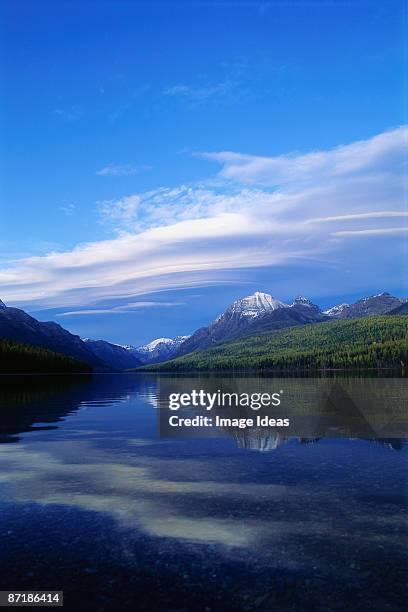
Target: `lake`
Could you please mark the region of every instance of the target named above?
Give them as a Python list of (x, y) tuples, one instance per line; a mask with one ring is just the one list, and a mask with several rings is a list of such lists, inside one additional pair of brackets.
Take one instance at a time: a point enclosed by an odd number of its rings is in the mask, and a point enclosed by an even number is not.
[[(312, 399), (315, 387), (321, 395), (325, 380), (315, 383), (302, 379), (289, 379), (285, 382), (266, 379), (200, 377), (196, 384), (207, 387), (283, 387), (299, 401), (281, 408), (292, 413), (294, 427), (286, 432), (236, 430), (196, 431), (191, 437), (162, 433), (163, 388), (192, 385), (189, 381), (136, 373), (71, 377), (2, 377), (0, 396), (0, 590), (63, 590), (66, 610), (283, 610), (406, 610), (407, 548), (406, 539), (407, 466), (406, 381), (357, 379), (350, 388), (348, 379), (341, 380), (323, 402)], [(344, 397), (361, 398), (346, 406), (347, 419), (339, 415)]]

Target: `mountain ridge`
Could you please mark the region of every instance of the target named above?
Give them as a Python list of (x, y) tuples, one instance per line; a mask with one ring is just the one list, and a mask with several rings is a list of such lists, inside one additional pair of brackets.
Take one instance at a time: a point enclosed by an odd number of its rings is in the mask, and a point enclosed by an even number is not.
[(99, 359), (115, 370), (124, 370), (137, 367), (143, 363), (133, 352), (119, 345), (103, 340), (96, 340), (88, 338), (82, 338), (82, 340)]
[(308, 325), (334, 320), (356, 319), (378, 315), (408, 314), (408, 299), (395, 297), (386, 292), (362, 298), (351, 304), (339, 304), (324, 311), (305, 296), (298, 296), (289, 304), (282, 301), (265, 292), (256, 291), (252, 294), (236, 300), (230, 305), (208, 325), (198, 329), (189, 336), (177, 336), (173, 338), (161, 337), (138, 347), (111, 343), (105, 340), (83, 339), (65, 329), (56, 322), (41, 322), (21, 309), (9, 307), (0, 300), (0, 338), (44, 348), (91, 365), (94, 370), (100, 371), (133, 369), (144, 364), (158, 363), (196, 351), (205, 349), (232, 340), (280, 330), (286, 328)]
[(0, 373), (25, 374), (49, 373), (58, 374), (62, 373), (81, 374), (87, 374), (92, 372), (91, 366), (65, 355), (51, 351), (42, 347), (34, 346), (16, 342), (12, 340), (0, 338)]
[(160, 337), (148, 343), (135, 348), (130, 346), (128, 350), (144, 363), (153, 363), (168, 359), (177, 354), (180, 346), (190, 337), (186, 335), (184, 336), (177, 336), (174, 338)]
[(397, 298), (386, 292), (381, 292), (383, 293), (361, 298), (352, 304), (343, 303), (335, 306), (324, 312), (330, 316), (342, 319), (343, 318), (358, 318), (364, 316), (378, 315), (385, 314), (401, 305), (404, 301), (399, 298)]
[(234, 339), (203, 350), (196, 351), (159, 364), (143, 366), (143, 370), (164, 372), (211, 371), (299, 371), (308, 370), (405, 368), (408, 364), (408, 318), (404, 316), (389, 316), (383, 315), (356, 319), (332, 320), (310, 325), (299, 326)]
[(362, 298), (351, 304), (342, 303), (324, 311), (307, 297), (297, 296), (290, 305), (277, 299), (270, 294), (257, 291), (250, 295), (236, 300), (222, 313), (215, 318), (209, 325), (199, 328), (181, 344), (177, 352), (173, 352), (173, 357), (180, 356), (218, 344), (233, 339), (295, 326), (318, 323), (335, 319), (357, 318), (384, 314), (404, 303), (406, 299), (395, 297), (386, 292)]
[(55, 322), (51, 321), (42, 323), (24, 311), (13, 307), (8, 307), (2, 302), (0, 308), (0, 338), (49, 350), (74, 359), (92, 366), (95, 370), (105, 371), (110, 368), (102, 361), (90, 350), (86, 346), (79, 336), (71, 333)]
[(179, 354), (184, 354), (210, 346), (241, 334), (245, 334), (260, 327), (280, 328), (324, 319), (320, 309), (305, 297), (299, 297), (290, 305), (277, 299), (271, 295), (261, 292), (255, 292), (254, 294), (236, 300), (210, 324), (195, 331), (180, 347)]

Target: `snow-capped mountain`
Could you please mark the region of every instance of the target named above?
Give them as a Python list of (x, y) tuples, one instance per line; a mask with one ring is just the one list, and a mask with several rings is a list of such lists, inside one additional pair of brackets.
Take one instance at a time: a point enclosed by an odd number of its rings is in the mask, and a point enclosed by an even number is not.
[(137, 348), (138, 351), (141, 352), (149, 354), (151, 353), (161, 344), (170, 346), (176, 340), (174, 340), (170, 338), (162, 337), (163, 338), (158, 338), (148, 343)]
[(254, 333), (307, 323), (321, 321), (327, 318), (321, 313), (320, 309), (306, 298), (302, 297), (297, 298), (290, 306), (269, 294), (260, 292), (256, 292), (251, 295), (234, 301), (226, 311), (220, 315), (207, 327), (203, 327), (194, 332), (190, 338), (181, 344), (178, 354), (185, 354), (198, 349), (206, 348), (216, 343), (247, 333)]
[(347, 303), (341, 303), (343, 304), (336, 305), (324, 311), (324, 314), (334, 317), (340, 317), (342, 313), (347, 311), (347, 310), (351, 306)]
[(306, 324), (320, 322), (328, 320), (328, 317), (322, 313), (319, 307), (313, 303), (307, 298), (299, 295), (290, 305), (284, 304), (282, 301), (283, 306), (268, 312), (261, 313), (257, 318), (254, 318), (246, 328), (235, 333), (234, 336), (243, 335), (251, 335), (281, 329), (285, 327), (289, 327)]
[(321, 315), (323, 314), (320, 308), (320, 307), (315, 304), (310, 300), (307, 298), (303, 296), (300, 296), (296, 297), (291, 305), (292, 308), (296, 308), (303, 307), (311, 310), (312, 311)]
[(128, 351), (135, 351), (138, 349), (135, 346), (127, 344), (123, 345), (121, 344), (116, 345), (119, 346), (124, 349)]
[(297, 296), (291, 305), (292, 307), (298, 305), (300, 305), (313, 308), (317, 308), (319, 307), (314, 304), (307, 298), (303, 296)]
[(388, 291), (375, 295), (363, 298), (352, 304), (341, 304), (333, 307), (325, 311), (328, 316), (341, 319), (346, 318), (358, 318), (368, 316), (387, 314), (389, 312), (397, 308), (403, 304), (405, 300), (392, 296)]
[(286, 308), (288, 305), (276, 299), (270, 295), (262, 292), (255, 292), (254, 294), (235, 301), (233, 303), (226, 312), (221, 314), (215, 321), (219, 320), (227, 314), (237, 314), (239, 318), (244, 317), (254, 318), (260, 316), (265, 313), (281, 308)]
[(353, 304), (340, 304), (322, 312), (320, 308), (304, 296), (299, 296), (289, 305), (266, 293), (256, 292), (251, 295), (237, 300), (223, 313), (216, 318), (209, 326), (200, 328), (187, 340), (181, 344), (178, 353), (180, 355), (208, 347), (223, 341), (245, 335), (251, 335), (299, 325), (316, 323), (326, 321), (335, 318), (357, 318), (367, 316), (385, 314), (405, 303), (404, 299), (397, 298), (385, 292), (359, 300)]
[(177, 354), (180, 346), (190, 337), (188, 336), (178, 336), (174, 338), (158, 338), (146, 344), (136, 348), (130, 347), (128, 350), (144, 363), (153, 363), (169, 359)]
[(386, 292), (363, 298), (352, 304), (343, 303), (332, 307), (323, 312), (306, 297), (298, 296), (290, 305), (269, 294), (257, 291), (253, 294), (236, 300), (210, 324), (197, 330), (190, 336), (178, 336), (174, 338), (161, 337), (139, 347), (114, 344), (102, 340), (82, 339), (66, 330), (55, 322), (40, 322), (22, 310), (8, 307), (0, 300), (0, 337), (41, 347), (72, 357), (89, 364), (97, 371), (119, 370), (135, 368), (142, 364), (157, 363), (232, 339), (248, 335), (253, 335), (299, 325), (310, 324), (336, 319), (355, 318), (387, 314), (404, 315), (408, 314), (408, 298), (398, 298)]

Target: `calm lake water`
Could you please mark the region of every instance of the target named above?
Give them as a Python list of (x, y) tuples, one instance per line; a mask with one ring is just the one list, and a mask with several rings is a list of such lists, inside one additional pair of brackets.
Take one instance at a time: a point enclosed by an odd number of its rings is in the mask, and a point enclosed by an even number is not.
[[(316, 435), (287, 437), (259, 431), (255, 436), (229, 430), (202, 438), (158, 438), (158, 377), (120, 374), (88, 377), (3, 377), (0, 394), (0, 590), (64, 590), (65, 609), (78, 611), (109, 610), (323, 610), (406, 610), (407, 548), (406, 538), (407, 448), (405, 438), (354, 433), (335, 424), (330, 428), (325, 419), (315, 420)], [(406, 409), (406, 397), (391, 386), (387, 392), (398, 409), (389, 419), (398, 423)], [(367, 416), (370, 431), (385, 431), (380, 414)]]

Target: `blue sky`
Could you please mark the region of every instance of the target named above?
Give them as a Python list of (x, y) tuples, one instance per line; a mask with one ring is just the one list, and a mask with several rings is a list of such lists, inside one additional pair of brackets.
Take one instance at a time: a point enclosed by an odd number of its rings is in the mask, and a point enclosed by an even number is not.
[(406, 138), (404, 104), (404, 3), (400, 0), (357, 2), (21, 2), (1, 2), (1, 210), (0, 297), (10, 305), (21, 306), (42, 320), (52, 319), (81, 335), (137, 344), (157, 337), (188, 333), (207, 323), (236, 298), (262, 289), (287, 302), (301, 292), (323, 306), (385, 290), (404, 296), (407, 292), (407, 208), (404, 196)]

